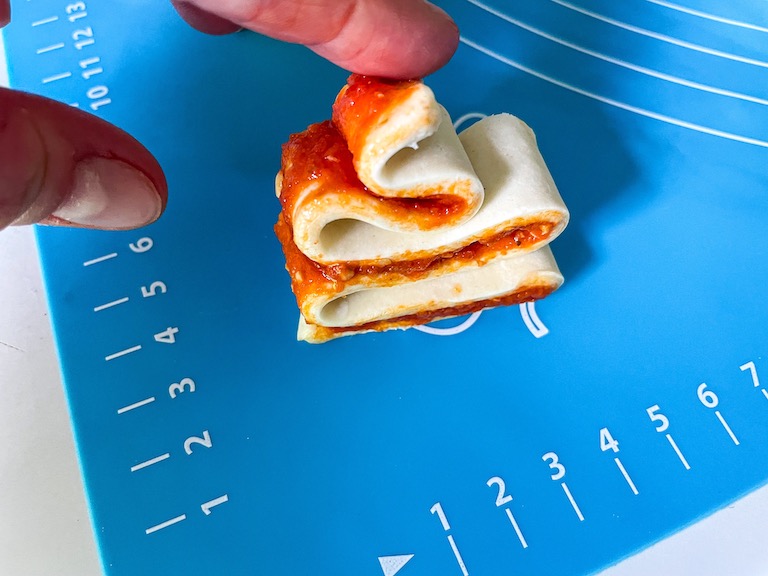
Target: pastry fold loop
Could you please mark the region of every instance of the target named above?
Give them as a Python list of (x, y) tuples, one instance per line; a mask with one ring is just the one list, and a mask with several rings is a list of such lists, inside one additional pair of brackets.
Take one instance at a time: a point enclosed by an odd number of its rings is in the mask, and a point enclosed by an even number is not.
[(543, 298), (561, 285), (563, 279), (547, 244), (560, 234), (568, 223), (569, 213), (538, 150), (533, 132), (521, 121), (508, 113), (486, 117), (457, 135), (448, 116), (429, 89), (418, 81), (391, 83), (353, 76), (334, 103), (333, 120), (310, 126), (304, 133), (293, 135), (283, 149), (282, 166), (275, 187), (283, 207), (276, 228), (302, 317), (298, 337), (315, 343), (351, 333), (412, 326), (489, 307)]

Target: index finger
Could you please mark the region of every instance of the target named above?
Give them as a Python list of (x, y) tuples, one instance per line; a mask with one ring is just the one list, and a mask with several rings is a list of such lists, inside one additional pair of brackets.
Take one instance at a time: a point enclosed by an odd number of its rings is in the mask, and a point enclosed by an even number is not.
[(422, 77), (440, 68), (451, 58), (458, 44), (458, 30), (452, 19), (434, 4), (421, 0), (175, 0), (175, 5), (191, 5), (204, 12), (249, 29), (277, 39), (306, 45), (315, 52), (347, 70), (361, 74), (398, 78)]

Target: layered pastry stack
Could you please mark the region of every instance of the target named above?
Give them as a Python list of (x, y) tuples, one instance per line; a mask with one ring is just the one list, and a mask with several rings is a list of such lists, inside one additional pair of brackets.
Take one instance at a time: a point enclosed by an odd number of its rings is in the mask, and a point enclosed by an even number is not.
[(486, 308), (541, 299), (557, 289), (564, 280), (547, 244), (562, 232), (568, 222), (568, 212), (537, 147), (534, 134), (522, 121), (506, 113), (484, 118), (457, 135), (447, 111), (436, 102), (433, 92), (421, 81), (388, 81), (354, 74), (336, 98), (331, 120), (310, 126), (305, 132), (292, 135), (283, 148), (281, 169), (276, 179), (276, 191), (282, 207), (275, 229), (282, 246), (300, 312), (298, 339), (317, 343), (356, 333), (409, 327)]

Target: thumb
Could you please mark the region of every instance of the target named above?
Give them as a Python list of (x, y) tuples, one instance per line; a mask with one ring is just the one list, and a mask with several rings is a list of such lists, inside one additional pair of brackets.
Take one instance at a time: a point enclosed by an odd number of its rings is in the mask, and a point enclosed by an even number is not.
[(94, 116), (61, 103), (29, 94), (0, 88), (0, 229), (8, 225), (35, 223), (116, 230), (140, 227), (157, 219), (165, 207), (167, 196), (167, 185), (160, 166), (148, 151), (128, 134)]

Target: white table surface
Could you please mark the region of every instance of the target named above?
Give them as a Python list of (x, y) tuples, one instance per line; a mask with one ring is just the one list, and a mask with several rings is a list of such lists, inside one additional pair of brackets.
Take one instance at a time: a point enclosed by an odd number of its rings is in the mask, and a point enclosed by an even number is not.
[[(0, 442), (0, 576), (97, 576), (101, 571), (89, 517), (48, 317), (33, 232), (30, 228), (12, 228), (0, 232), (0, 422), (2, 433)], [(735, 504), (607, 570), (600, 576), (725, 576), (768, 576), (768, 550), (764, 536), (768, 523), (768, 490), (768, 486), (747, 496)], [(0, 37), (0, 85), (7, 85), (2, 42)]]

